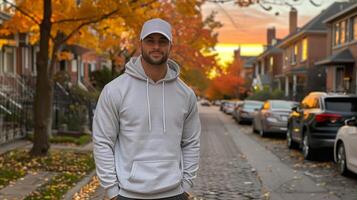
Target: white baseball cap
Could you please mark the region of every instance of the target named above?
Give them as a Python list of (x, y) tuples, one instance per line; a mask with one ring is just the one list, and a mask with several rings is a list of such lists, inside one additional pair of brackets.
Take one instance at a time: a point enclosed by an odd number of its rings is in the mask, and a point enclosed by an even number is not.
[(146, 21), (144, 24), (141, 31), (140, 38), (142, 40), (149, 35), (153, 33), (159, 33), (163, 35), (171, 42), (172, 42), (172, 39), (171, 26), (168, 22), (163, 20), (159, 18), (157, 18)]

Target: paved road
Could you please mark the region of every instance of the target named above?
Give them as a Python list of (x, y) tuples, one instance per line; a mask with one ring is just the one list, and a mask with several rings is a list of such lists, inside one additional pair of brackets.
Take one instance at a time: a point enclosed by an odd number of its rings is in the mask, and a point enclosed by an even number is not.
[(223, 121), (220, 118), (221, 114), (215, 108), (199, 107), (202, 127), (200, 168), (197, 179), (195, 182), (195, 193), (199, 199), (211, 200), (216, 199), (228, 200), (253, 199), (262, 199), (262, 185), (255, 171), (245, 158), (234, 141), (230, 132), (226, 128)]
[[(200, 169), (196, 180), (194, 189), (197, 199), (211, 200), (215, 199), (222, 200), (266, 199), (279, 200), (317, 200), (321, 199), (336, 200), (340, 199), (330, 192), (325, 188), (320, 186), (302, 172), (292, 169), (289, 165), (285, 164), (263, 144), (250, 137), (249, 133), (250, 129), (249, 126), (244, 127), (236, 124), (231, 117), (219, 112), (217, 107), (199, 107), (202, 126), (201, 151)], [(104, 193), (100, 188), (91, 199), (103, 199)]]
[[(196, 199), (213, 200), (213, 199), (229, 200), (262, 199), (261, 183), (255, 171), (248, 163), (232, 139), (231, 135), (227, 131), (218, 116), (223, 115), (213, 108), (199, 107), (202, 127), (201, 146), (200, 168), (197, 179), (195, 181), (195, 188), (194, 190)], [(96, 200), (103, 199), (104, 195), (104, 191), (100, 188), (91, 196), (91, 200)]]

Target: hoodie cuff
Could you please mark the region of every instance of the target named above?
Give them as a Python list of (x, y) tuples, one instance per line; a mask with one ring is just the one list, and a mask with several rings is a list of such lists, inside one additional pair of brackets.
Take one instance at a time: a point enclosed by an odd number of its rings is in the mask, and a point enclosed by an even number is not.
[(183, 190), (186, 192), (187, 192), (191, 194), (192, 192), (192, 185), (189, 183), (190, 182), (184, 179), (182, 183)]
[(119, 189), (118, 185), (115, 185), (109, 188), (107, 188), (107, 197), (110, 199), (119, 195)]

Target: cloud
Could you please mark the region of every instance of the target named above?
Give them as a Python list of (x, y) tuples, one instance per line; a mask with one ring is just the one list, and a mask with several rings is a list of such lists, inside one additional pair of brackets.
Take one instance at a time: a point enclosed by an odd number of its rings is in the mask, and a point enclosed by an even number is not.
[[(256, 5), (245, 8), (241, 8), (231, 3), (222, 4), (208, 3), (203, 4), (203, 16), (207, 16), (211, 11), (217, 11), (216, 20), (221, 22), (224, 26), (218, 30), (219, 35), (218, 39), (220, 43), (266, 43), (266, 29), (273, 26), (276, 27), (278, 38), (284, 38), (288, 33), (288, 22), (289, 6), (275, 6), (272, 11), (265, 11), (260, 6)], [(298, 10), (298, 26), (302, 26), (312, 18), (318, 14), (321, 10), (331, 4), (334, 1), (326, 0), (322, 7), (315, 7), (308, 3), (302, 3), (295, 6)], [(278, 11), (279, 15), (275, 15)]]

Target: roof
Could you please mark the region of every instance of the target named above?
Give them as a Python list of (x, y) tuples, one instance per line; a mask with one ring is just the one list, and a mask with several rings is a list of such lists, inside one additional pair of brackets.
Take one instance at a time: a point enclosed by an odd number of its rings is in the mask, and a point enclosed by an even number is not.
[(353, 5), (352, 5), (348, 8), (345, 9), (330, 17), (323, 21), (323, 23), (329, 23), (333, 21), (337, 18), (341, 17), (341, 16), (346, 14), (357, 9), (357, 3), (353, 3)]
[(311, 20), (302, 27), (297, 30), (297, 31), (286, 36), (283, 40), (277, 47), (281, 47), (285, 46), (288, 42), (297, 38), (307, 33), (325, 33), (327, 32), (327, 28), (325, 24), (323, 22), (330, 17), (349, 7), (350, 5), (354, 3), (346, 2), (334, 2), (334, 3), (324, 10), (318, 15)]
[(345, 49), (326, 58), (322, 60), (315, 63), (315, 65), (327, 65), (344, 64), (351, 64), (355, 63), (355, 60), (352, 54), (348, 48), (346, 49)]

